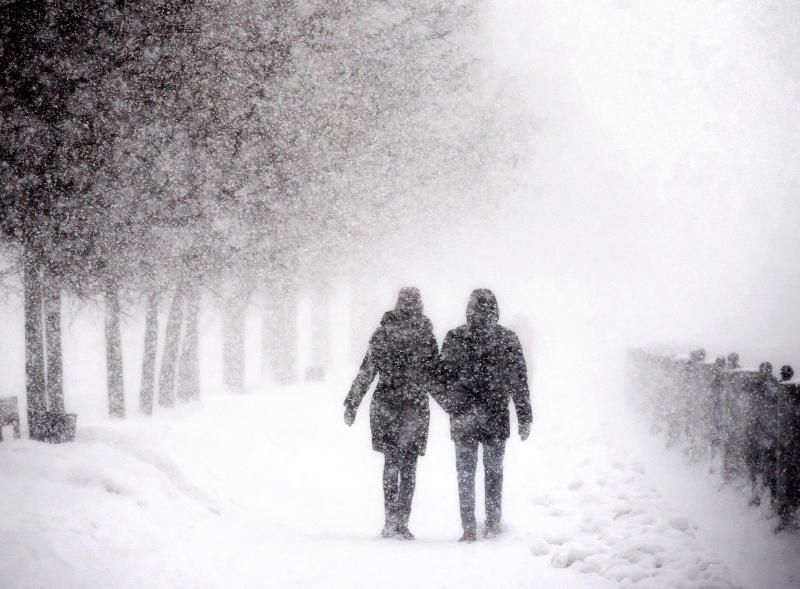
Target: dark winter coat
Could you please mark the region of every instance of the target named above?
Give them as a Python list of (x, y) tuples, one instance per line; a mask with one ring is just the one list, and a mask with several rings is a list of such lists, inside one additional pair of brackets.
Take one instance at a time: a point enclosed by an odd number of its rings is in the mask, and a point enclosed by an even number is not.
[(496, 298), (488, 289), (480, 289), (472, 292), (467, 311), (467, 323), (449, 332), (444, 341), (440, 357), (440, 381), (444, 388), (439, 401), (451, 417), (451, 437), (456, 441), (484, 441), (506, 439), (510, 436), (509, 400), (514, 402), (519, 424), (531, 423), (532, 415), (526, 365), (519, 339), (514, 332), (498, 324), (499, 316)]
[(371, 337), (367, 353), (344, 404), (355, 412), (377, 373), (379, 380), (370, 405), (370, 420), (373, 450), (380, 452), (408, 452), (423, 455), (426, 447), (430, 416), (428, 395), (432, 392), (436, 377), (438, 348), (430, 320), (419, 310), (398, 309), (385, 313), (379, 326)]

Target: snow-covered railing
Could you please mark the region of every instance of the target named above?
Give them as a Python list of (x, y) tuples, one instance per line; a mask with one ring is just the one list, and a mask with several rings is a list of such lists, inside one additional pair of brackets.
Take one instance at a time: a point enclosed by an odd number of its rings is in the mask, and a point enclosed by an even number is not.
[(758, 369), (741, 369), (737, 353), (709, 362), (703, 349), (686, 354), (673, 354), (660, 351), (638, 349), (628, 351), (626, 385), (633, 403), (651, 418), (654, 432), (664, 433), (668, 445), (682, 444), (689, 456), (696, 460), (706, 458), (718, 463), (725, 482), (744, 481), (750, 485), (753, 503), (758, 503), (762, 495), (769, 493), (772, 508), (781, 520), (780, 528), (793, 525), (800, 502), (800, 381), (794, 380), (792, 367), (783, 366), (777, 379), (769, 362), (762, 363)]

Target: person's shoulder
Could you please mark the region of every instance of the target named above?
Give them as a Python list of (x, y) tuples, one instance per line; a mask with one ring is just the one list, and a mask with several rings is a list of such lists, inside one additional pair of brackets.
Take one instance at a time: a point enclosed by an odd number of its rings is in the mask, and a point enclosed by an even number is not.
[(387, 328), (391, 329), (391, 326), (394, 321), (391, 310), (383, 314), (380, 321), (378, 325), (375, 329), (372, 336), (371, 341), (376, 342), (385, 337)]
[(399, 315), (397, 310), (389, 310), (384, 313), (381, 319), (380, 324), (382, 326), (392, 323), (396, 323), (399, 319)]
[(424, 314), (420, 314), (419, 317), (419, 321), (422, 326), (427, 329), (432, 331), (433, 327), (432, 322), (428, 316)]
[(396, 329), (409, 329), (427, 331), (433, 334), (433, 326), (431, 320), (425, 315), (421, 313), (409, 313), (408, 311), (395, 309), (385, 312), (380, 323), (380, 328), (391, 330)]
[(497, 323), (497, 327), (500, 332), (504, 335), (510, 337), (517, 337), (515, 332), (511, 329), (507, 327)]
[(510, 344), (514, 343), (519, 344), (519, 338), (515, 332), (509, 328), (498, 324), (497, 326), (502, 338)]
[(462, 338), (466, 335), (468, 327), (465, 323), (459, 326), (448, 331), (445, 338)]
[(426, 336), (428, 336), (436, 340), (438, 339), (435, 334), (434, 327), (432, 321), (426, 316), (424, 316), (425, 321), (424, 326), (424, 331), (426, 332)]

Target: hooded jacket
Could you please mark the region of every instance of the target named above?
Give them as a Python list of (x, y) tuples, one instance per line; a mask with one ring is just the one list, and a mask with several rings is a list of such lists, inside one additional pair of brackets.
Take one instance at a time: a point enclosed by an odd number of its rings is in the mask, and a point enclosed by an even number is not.
[(509, 402), (513, 400), (519, 424), (531, 423), (532, 415), (526, 365), (520, 342), (515, 333), (499, 324), (499, 311), (495, 295), (488, 289), (476, 289), (470, 296), (466, 314), (467, 322), (448, 333), (444, 341), (439, 362), (439, 380), (444, 389), (440, 402), (451, 417), (451, 437), (456, 441), (486, 441), (506, 439), (510, 436), (510, 421)]
[(353, 410), (357, 409), (377, 373), (379, 379), (370, 407), (370, 422), (373, 450), (386, 453), (395, 452), (425, 454), (429, 425), (429, 394), (433, 392), (436, 381), (438, 348), (430, 320), (423, 314), (420, 299), (403, 292), (410, 289), (403, 289), (396, 309), (385, 313), (371, 338), (367, 352), (345, 402), (346, 406)]

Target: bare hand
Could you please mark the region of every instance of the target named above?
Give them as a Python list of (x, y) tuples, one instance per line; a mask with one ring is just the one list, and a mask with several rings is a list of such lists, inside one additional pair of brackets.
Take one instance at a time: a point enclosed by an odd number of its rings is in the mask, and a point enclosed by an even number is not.
[(344, 420), (347, 426), (351, 426), (354, 422), (356, 414), (355, 410), (349, 407), (345, 408)]
[(519, 434), (522, 441), (527, 440), (530, 434), (531, 428), (531, 423), (520, 423), (519, 426)]

